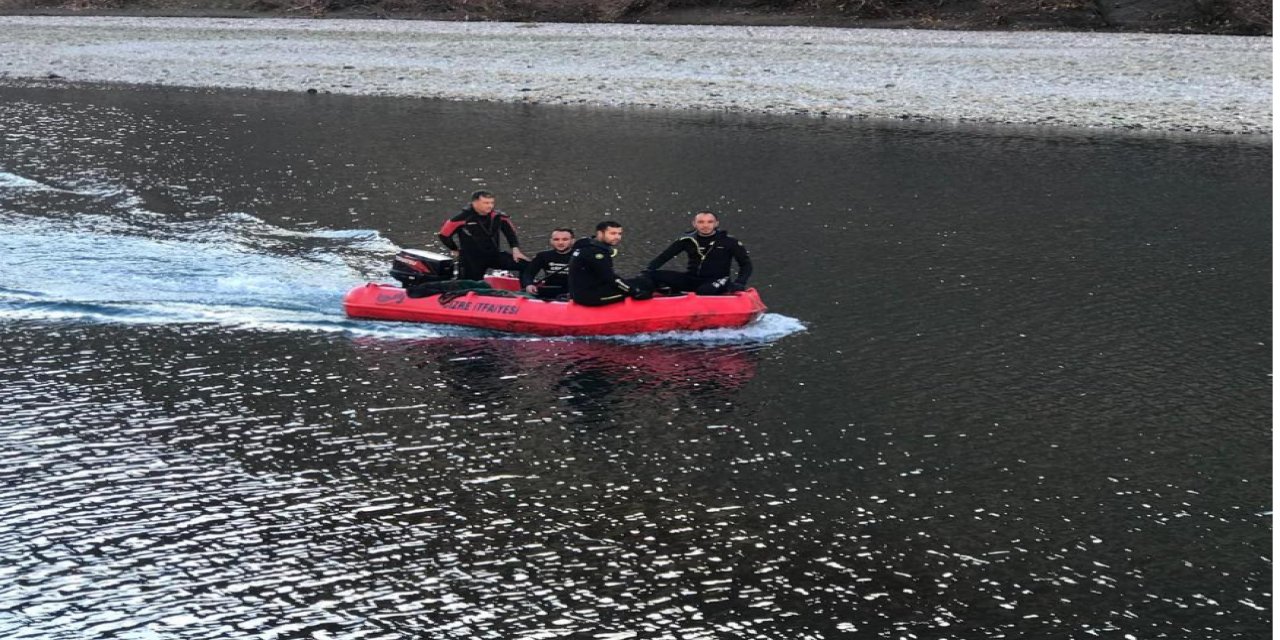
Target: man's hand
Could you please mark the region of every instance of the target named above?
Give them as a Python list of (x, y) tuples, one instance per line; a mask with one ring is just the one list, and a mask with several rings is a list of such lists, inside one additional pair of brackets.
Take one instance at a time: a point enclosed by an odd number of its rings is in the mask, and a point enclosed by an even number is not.
[(530, 294), (535, 295), (537, 294), (537, 286), (532, 284), (525, 287), (525, 291)]
[(459, 258), (460, 254), (460, 250), (450, 250), (451, 255), (455, 260)]
[(512, 248), (512, 257), (518, 261), (523, 261), (527, 262), (531, 260), (518, 248)]

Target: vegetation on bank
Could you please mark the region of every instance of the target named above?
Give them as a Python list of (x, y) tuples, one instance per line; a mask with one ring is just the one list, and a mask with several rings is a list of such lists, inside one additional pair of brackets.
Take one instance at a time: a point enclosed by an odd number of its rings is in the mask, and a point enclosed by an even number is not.
[(960, 29), (1049, 29), (1271, 35), (1272, 0), (0, 0), (0, 13), (32, 13), (63, 12), (144, 15), (283, 15), (317, 17), (366, 17), (414, 19), (594, 22), (629, 22), (677, 24), (783, 25)]

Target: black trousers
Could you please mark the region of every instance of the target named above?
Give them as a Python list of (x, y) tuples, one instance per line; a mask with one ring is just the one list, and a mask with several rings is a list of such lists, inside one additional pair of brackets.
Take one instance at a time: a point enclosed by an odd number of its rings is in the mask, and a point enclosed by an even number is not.
[(537, 287), (536, 298), (547, 300), (554, 300), (560, 297), (568, 294), (568, 289), (567, 285), (561, 286), (542, 284)]
[(651, 298), (653, 294), (653, 282), (647, 276), (638, 276), (636, 277), (623, 279), (631, 289), (630, 294), (615, 287), (600, 291), (577, 292), (572, 295), (572, 300), (576, 303), (588, 306), (602, 306), (619, 302), (629, 297), (641, 300)]
[(458, 278), (468, 280), (483, 280), (485, 273), (488, 269), (504, 269), (519, 272), (523, 267), (509, 252), (485, 253), (477, 254), (463, 251), (459, 257), (459, 267)]
[(669, 271), (664, 270), (648, 273), (649, 277), (658, 288), (668, 287), (674, 293), (694, 292), (700, 295), (712, 295), (725, 293), (728, 278), (717, 279), (696, 277), (685, 272)]

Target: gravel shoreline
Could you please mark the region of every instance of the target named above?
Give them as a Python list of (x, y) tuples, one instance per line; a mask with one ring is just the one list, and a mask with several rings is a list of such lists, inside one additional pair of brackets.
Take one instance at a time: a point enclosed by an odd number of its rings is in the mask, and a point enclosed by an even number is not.
[(1038, 32), (975, 32), (809, 28), (341, 20), (0, 16), (0, 83), (54, 78), (60, 81), (275, 90), (553, 104), (648, 107), (856, 117), (1269, 135), (1272, 131), (1271, 39), (1259, 37)]

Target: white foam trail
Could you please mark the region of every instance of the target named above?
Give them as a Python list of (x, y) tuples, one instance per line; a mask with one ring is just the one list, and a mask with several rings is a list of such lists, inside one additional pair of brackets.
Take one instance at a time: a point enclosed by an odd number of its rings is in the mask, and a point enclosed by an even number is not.
[[(301, 327), (333, 331), (332, 325), (346, 323), (341, 313), (341, 296), (367, 279), (341, 255), (355, 253), (362, 262), (373, 262), (374, 256), (353, 244), (390, 244), (375, 231), (363, 230), (321, 235), (286, 231), (247, 214), (232, 214), (211, 220), (186, 222), (138, 221), (105, 214), (75, 214), (69, 220), (0, 212), (0, 317), (10, 319), (81, 320), (106, 322), (207, 323), (260, 328)], [(262, 235), (290, 236), (290, 253), (303, 253), (299, 258), (274, 255), (259, 247)], [(3, 180), (28, 188), (37, 183), (6, 173)]]
[[(128, 193), (124, 188), (98, 184), (75, 188), (61, 188), (52, 186), (30, 178), (0, 170), (0, 189), (55, 192), (100, 198), (122, 195)], [(131, 204), (138, 204), (142, 201), (131, 195)]]
[(54, 191), (54, 188), (39, 182), (11, 173), (0, 171), (0, 188), (19, 190), (45, 190)]
[(608, 337), (612, 340), (629, 343), (654, 343), (673, 342), (711, 344), (739, 344), (771, 342), (786, 336), (806, 330), (805, 325), (798, 319), (775, 313), (767, 313), (755, 322), (744, 327), (675, 332), (660, 332)]

